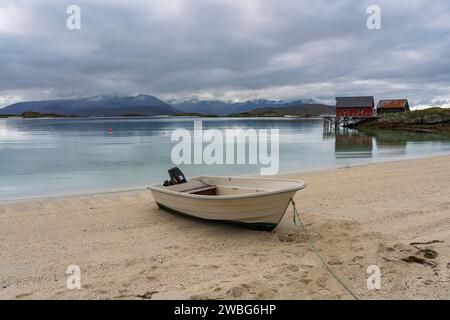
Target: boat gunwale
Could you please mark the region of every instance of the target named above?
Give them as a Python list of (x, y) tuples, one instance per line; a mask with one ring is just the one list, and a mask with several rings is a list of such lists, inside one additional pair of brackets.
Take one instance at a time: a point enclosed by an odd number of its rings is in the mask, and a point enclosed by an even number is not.
[(297, 191), (301, 190), (307, 187), (308, 184), (304, 181), (300, 180), (286, 179), (262, 178), (244, 177), (220, 176), (196, 176), (189, 179), (190, 180), (205, 178), (220, 178), (243, 179), (248, 179), (266, 181), (287, 182), (291, 182), (297, 184), (293, 186), (284, 188), (280, 188), (267, 191), (257, 192), (245, 194), (227, 195), (212, 196), (191, 194), (182, 192), (163, 189), (161, 184), (150, 186), (149, 187), (150, 190), (167, 194), (177, 196), (194, 199), (215, 200), (228, 200), (239, 199), (252, 198), (264, 196), (280, 194), (288, 192)]

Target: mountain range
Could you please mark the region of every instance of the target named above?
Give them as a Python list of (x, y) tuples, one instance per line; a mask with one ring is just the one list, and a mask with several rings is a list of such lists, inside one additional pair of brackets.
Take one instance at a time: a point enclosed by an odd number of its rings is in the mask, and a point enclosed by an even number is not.
[(159, 99), (153, 96), (147, 95), (139, 95), (134, 97), (106, 96), (97, 96), (85, 98), (68, 100), (56, 100), (36, 101), (22, 102), (10, 105), (0, 110), (0, 114), (8, 114), (19, 115), (23, 113), (32, 111), (44, 114), (55, 114), (69, 116), (115, 116), (138, 115), (146, 116), (165, 115), (173, 115), (181, 112)]
[(262, 108), (269, 107), (276, 108), (309, 103), (314, 103), (314, 101), (309, 99), (292, 101), (289, 102), (261, 99), (251, 100), (243, 102), (225, 102), (217, 100), (188, 100), (179, 102), (175, 101), (168, 102), (177, 109), (186, 112), (204, 114), (209, 114), (221, 116), (226, 116), (232, 114), (248, 112), (257, 108)]
[(272, 109), (286, 109), (283, 114), (304, 114), (315, 115), (332, 112), (332, 107), (319, 104), (315, 104), (313, 100), (309, 99), (290, 101), (280, 101), (260, 99), (241, 102), (227, 102), (215, 100), (191, 100), (179, 101), (173, 100), (167, 103), (151, 95), (138, 95), (129, 97), (113, 96), (98, 96), (76, 99), (67, 99), (23, 102), (12, 104), (0, 110), (0, 115), (20, 115), (26, 112), (36, 112), (42, 114), (53, 114), (65, 116), (92, 116), (96, 117), (109, 116), (145, 116), (168, 115), (176, 115), (190, 113), (209, 115), (226, 116), (232, 114), (249, 113), (258, 113), (262, 110), (270, 111)]
[(290, 115), (301, 116), (313, 116), (323, 114), (334, 114), (335, 108), (332, 106), (321, 104), (293, 104), (295, 105), (281, 106), (276, 108), (272, 107), (268, 107), (260, 108), (253, 109), (247, 112), (233, 114), (230, 116), (245, 116), (256, 117), (273, 116), (277, 117)]

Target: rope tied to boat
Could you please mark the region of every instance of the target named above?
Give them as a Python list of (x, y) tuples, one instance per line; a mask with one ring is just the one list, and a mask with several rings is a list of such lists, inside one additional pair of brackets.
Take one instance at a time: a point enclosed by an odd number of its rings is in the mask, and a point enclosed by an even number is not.
[(307, 237), (307, 239), (312, 249), (319, 258), (326, 269), (336, 280), (340, 284), (355, 300), (359, 300), (358, 296), (352, 291), (349, 287), (331, 268), (324, 257), (321, 254), (317, 248), (313, 239), (305, 226), (302, 222), (298, 211), (295, 203), (293, 199), (291, 199), (292, 206), (293, 210), (293, 220), (295, 225), (297, 225), (297, 220), (304, 231)]
[(297, 221), (298, 219), (301, 224), (301, 222), (300, 217), (297, 208), (296, 210), (296, 205), (293, 199), (291, 199), (293, 210), (293, 221), (295, 225), (297, 225)]

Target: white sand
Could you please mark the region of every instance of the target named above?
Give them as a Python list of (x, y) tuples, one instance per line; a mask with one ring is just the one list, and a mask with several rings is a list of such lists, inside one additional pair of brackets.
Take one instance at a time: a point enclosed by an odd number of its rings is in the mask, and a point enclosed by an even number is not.
[[(150, 191), (126, 192), (0, 203), (0, 298), (47, 299), (150, 298), (156, 299), (177, 298), (350, 299), (351, 297), (326, 270), (310, 247), (302, 228), (293, 224), (290, 207), (279, 227), (272, 233), (254, 231), (219, 223), (206, 222), (170, 214), (157, 209)], [(450, 299), (450, 209), (450, 155), (430, 158), (331, 170), (288, 176), (306, 180), (310, 187), (297, 193), (295, 198), (303, 220), (329, 264), (361, 298), (371, 299), (384, 298), (416, 299), (425, 298)], [(426, 246), (439, 253), (435, 259), (424, 258), (425, 264), (403, 262), (409, 256), (424, 257), (410, 242), (433, 240), (444, 241)], [(67, 290), (65, 269), (70, 265), (80, 265), (82, 290)], [(367, 290), (368, 265), (378, 265), (381, 269), (381, 290)]]

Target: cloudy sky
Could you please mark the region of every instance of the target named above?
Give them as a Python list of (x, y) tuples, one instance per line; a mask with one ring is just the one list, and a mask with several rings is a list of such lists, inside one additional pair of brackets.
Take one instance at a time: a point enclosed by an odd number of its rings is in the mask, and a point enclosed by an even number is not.
[[(138, 93), (151, 94), (167, 100), (194, 98), (232, 100), (242, 100), (258, 98), (281, 99), (310, 98), (332, 103), (336, 95), (375, 95), (376, 99), (394, 97), (406, 97), (416, 106), (433, 105), (450, 106), (450, 0), (369, 1), (353, 0), (239, 0), (90, 0), (86, 1), (76, 0), (0, 0), (0, 108), (17, 101), (56, 98), (71, 98), (105, 94), (133, 95)], [(67, 7), (74, 4), (81, 8), (81, 30), (70, 30), (66, 28)], [(374, 4), (381, 8), (381, 30), (367, 29), (367, 7)]]

